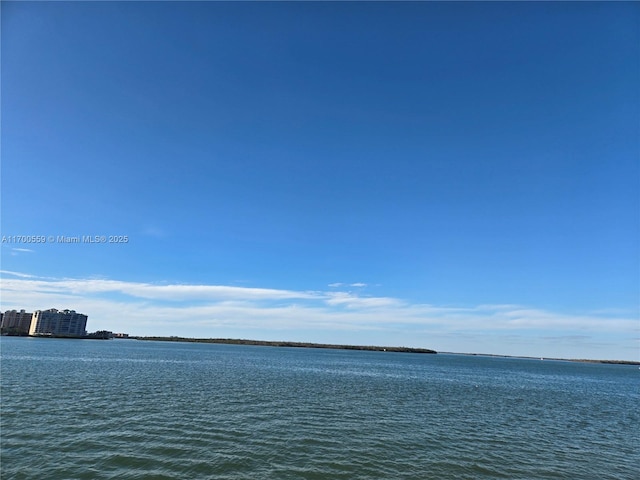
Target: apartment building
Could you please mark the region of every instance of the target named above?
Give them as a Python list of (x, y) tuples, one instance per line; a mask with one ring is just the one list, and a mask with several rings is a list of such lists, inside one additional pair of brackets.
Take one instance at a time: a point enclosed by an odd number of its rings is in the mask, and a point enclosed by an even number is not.
[(73, 310), (65, 310), (59, 311), (56, 309), (50, 309), (46, 310), (38, 310), (34, 312), (31, 321), (29, 331), (29, 335), (86, 336), (86, 331), (87, 315), (78, 313)]
[(2, 319), (0, 323), (0, 327), (3, 331), (12, 330), (18, 332), (25, 333), (29, 332), (30, 327), (33, 314), (23, 309), (19, 311), (15, 310), (6, 311), (2, 316)]

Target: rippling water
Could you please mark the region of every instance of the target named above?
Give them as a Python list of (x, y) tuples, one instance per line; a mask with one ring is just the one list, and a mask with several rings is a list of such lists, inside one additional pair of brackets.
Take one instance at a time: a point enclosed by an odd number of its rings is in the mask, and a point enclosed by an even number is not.
[(3, 337), (1, 341), (1, 479), (422, 479), (499, 478), (518, 479), (637, 479), (640, 462), (640, 371), (637, 367), (450, 355), (436, 355), (114, 340), (108, 341), (16, 338)]

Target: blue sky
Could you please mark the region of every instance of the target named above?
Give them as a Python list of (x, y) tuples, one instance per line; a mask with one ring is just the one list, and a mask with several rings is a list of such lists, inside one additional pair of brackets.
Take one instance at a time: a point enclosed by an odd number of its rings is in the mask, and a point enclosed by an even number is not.
[[(566, 357), (640, 359), (639, 281), (640, 181), (638, 130), (640, 126), (640, 7), (637, 3), (295, 2), (2, 2), (2, 309), (74, 308), (89, 315), (88, 327), (129, 333), (418, 346), (447, 351)], [(125, 244), (30, 244), (5, 238), (23, 235), (62, 236), (127, 235)]]

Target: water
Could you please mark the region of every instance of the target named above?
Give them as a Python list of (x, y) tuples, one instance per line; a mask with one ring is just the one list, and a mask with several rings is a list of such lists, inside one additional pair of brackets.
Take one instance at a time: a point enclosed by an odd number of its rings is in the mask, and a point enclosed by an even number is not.
[(1, 479), (14, 479), (490, 479), (640, 479), (640, 372), (639, 367), (483, 357), (155, 342), (42, 339), (2, 337), (1, 342)]

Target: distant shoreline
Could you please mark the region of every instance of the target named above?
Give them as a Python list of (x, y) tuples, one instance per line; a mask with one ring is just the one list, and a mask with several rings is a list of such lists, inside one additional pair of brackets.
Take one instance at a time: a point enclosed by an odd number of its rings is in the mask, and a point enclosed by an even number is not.
[[(345, 345), (331, 344), (323, 344), (307, 342), (272, 341), (251, 340), (243, 339), (211, 338), (192, 338), (172, 336), (168, 337), (158, 336), (131, 336), (127, 338), (148, 341), (165, 341), (195, 343), (202, 343), (261, 346), (305, 348), (319, 348), (345, 350), (378, 351), (410, 353), (436, 354), (438, 352), (431, 349), (404, 347), (374, 346)], [(604, 364), (625, 365), (633, 365), (640, 366), (640, 361), (617, 360), (573, 359), (506, 355), (477, 353), (443, 352), (439, 352), (444, 354), (450, 354), (470, 356), (479, 356), (503, 358), (518, 358), (534, 360), (564, 361), (570, 362)]]
[[(445, 354), (471, 356), (523, 359), (545, 361), (557, 361), (600, 364), (640, 366), (640, 361), (624, 360), (573, 359), (550, 357), (539, 357), (481, 353), (455, 352), (438, 352), (432, 349), (405, 347), (325, 344), (306, 342), (272, 341), (220, 338), (193, 338), (173, 336), (166, 337), (162, 336), (131, 336), (121, 338), (146, 341), (160, 341), (173, 342), (241, 345), (322, 349), (371, 351), (427, 354)], [(19, 336), (27, 338), (51, 338), (74, 339), (102, 339), (103, 337), (90, 336), (80, 337), (40, 335), (36, 336), (3, 334), (2, 336)]]
[(229, 344), (236, 345), (270, 346), (275, 347), (310, 348), (323, 349), (353, 350), (368, 351), (377, 351), (406, 353), (437, 354), (435, 350), (420, 348), (400, 347), (378, 346), (345, 345), (329, 344), (324, 344), (305, 342), (273, 341), (248, 340), (244, 339), (204, 338), (166, 337), (154, 336), (150, 337), (134, 336), (128, 338), (137, 340), (150, 341), (165, 341), (195, 343)]
[(640, 361), (622, 360), (608, 360), (586, 359), (572, 359), (549, 357), (535, 357), (527, 356), (505, 355), (498, 354), (476, 353), (443, 352), (439, 352), (445, 354), (449, 354), (471, 356), (496, 357), (499, 358), (515, 358), (535, 360), (560, 361), (570, 362), (587, 363), (607, 364), (632, 365), (640, 366)]

